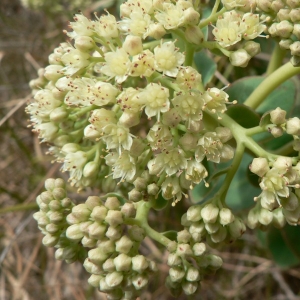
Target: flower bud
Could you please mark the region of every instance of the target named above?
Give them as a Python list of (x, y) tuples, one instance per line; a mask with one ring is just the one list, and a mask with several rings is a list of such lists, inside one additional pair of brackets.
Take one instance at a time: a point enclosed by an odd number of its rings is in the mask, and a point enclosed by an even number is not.
[(174, 253), (177, 249), (178, 244), (174, 241), (170, 241), (166, 247), (167, 249), (170, 253)]
[(275, 168), (279, 170), (287, 170), (291, 168), (292, 166), (292, 158), (288, 157), (281, 156), (277, 158), (273, 164), (273, 168)]
[(115, 267), (114, 259), (112, 258), (108, 258), (103, 264), (102, 266), (103, 270), (104, 271), (110, 273), (111, 273), (116, 270), (116, 265)]
[(108, 211), (106, 207), (102, 206), (98, 206), (94, 207), (91, 214), (90, 215), (91, 219), (96, 220), (94, 221), (100, 222), (104, 221), (104, 220), (106, 217)]
[(87, 36), (84, 36), (80, 35), (75, 38), (75, 42), (74, 44), (75, 48), (83, 52), (88, 52), (92, 50), (95, 46), (95, 42), (94, 41), (91, 37)]
[(294, 24), (293, 33), (297, 38), (298, 39), (300, 39), (300, 24)]
[(254, 158), (252, 162), (252, 164), (250, 164), (249, 168), (251, 172), (261, 177), (262, 177), (269, 171), (269, 167), (268, 162), (266, 158), (262, 158), (261, 157), (257, 158)]
[(136, 225), (133, 225), (132, 227), (128, 229), (128, 234), (131, 239), (137, 242), (141, 242), (145, 237), (145, 233), (144, 229)]
[(103, 263), (108, 257), (108, 254), (103, 252), (102, 249), (98, 248), (95, 248), (88, 251), (88, 257), (91, 262), (97, 265), (99, 265)]
[(206, 251), (206, 245), (203, 243), (196, 243), (194, 244), (192, 249), (195, 256), (202, 256)]
[(297, 209), (299, 205), (299, 201), (297, 197), (294, 193), (291, 192), (288, 198), (284, 198), (284, 196), (280, 201), (284, 209), (289, 211), (293, 211)]
[(139, 290), (143, 288), (147, 285), (148, 281), (148, 280), (147, 276), (139, 274), (138, 274), (132, 277), (132, 283), (136, 290)]
[(134, 204), (129, 202), (127, 202), (122, 206), (121, 211), (125, 217), (130, 218), (134, 218), (136, 214), (136, 210)]
[(214, 233), (211, 234), (210, 237), (213, 243), (218, 243), (222, 242), (226, 239), (227, 233), (227, 229), (224, 227), (220, 227), (219, 230)]
[(92, 211), (95, 207), (103, 205), (102, 204), (101, 199), (99, 197), (95, 196), (89, 196), (86, 201), (85, 204), (88, 209)]
[(183, 270), (179, 267), (173, 267), (169, 269), (169, 275), (172, 282), (181, 282), (183, 278), (185, 275), (185, 271)]
[(190, 133), (186, 133), (179, 139), (179, 143), (181, 147), (184, 151), (189, 151), (194, 150), (197, 146), (198, 141), (198, 137), (197, 136)]
[[(194, 205), (190, 207), (189, 208), (187, 211), (187, 220), (189, 221), (196, 222), (201, 220), (202, 219), (201, 214), (202, 207), (199, 205)], [(181, 224), (184, 226), (186, 225)]]
[(275, 108), (277, 109), (271, 111), (270, 114), (271, 122), (276, 125), (278, 125), (282, 124), (286, 122), (286, 111), (283, 110), (279, 107)]
[(132, 258), (132, 270), (137, 272), (140, 273), (144, 272), (149, 266), (149, 264), (146, 258), (142, 255), (137, 255)]
[(248, 41), (244, 44), (243, 49), (247, 51), (248, 54), (252, 57), (253, 57), (261, 52), (260, 44), (253, 41)]
[(120, 239), (121, 235), (122, 237), (123, 231), (123, 227), (119, 226), (115, 227), (109, 226), (107, 230), (105, 236), (114, 241)]
[(49, 204), (48, 206), (51, 211), (59, 211), (61, 208), (60, 201), (58, 200), (52, 200)]
[(218, 231), (221, 225), (220, 226), (219, 222), (215, 222), (217, 223), (205, 223), (205, 228), (208, 234), (212, 234)]
[(194, 294), (197, 290), (199, 284), (197, 283), (199, 282), (185, 282), (182, 284), (182, 288), (184, 292), (186, 295), (190, 295)]
[(270, 133), (276, 138), (277, 138), (283, 135), (284, 132), (282, 128), (280, 127), (272, 127)]
[(140, 120), (140, 116), (137, 113), (128, 111), (124, 111), (119, 119), (119, 124), (125, 127), (130, 128), (139, 124)]
[(146, 189), (147, 185), (147, 180), (145, 178), (141, 177), (137, 177), (133, 183), (135, 187), (136, 190), (139, 191), (144, 191)]
[(125, 40), (122, 47), (129, 55), (133, 56), (138, 54), (143, 51), (143, 47), (141, 38), (137, 36), (128, 35)]
[(54, 198), (51, 192), (49, 191), (44, 191), (46, 192), (42, 192), (39, 197), (42, 202), (46, 204), (49, 204), (53, 199)]
[(190, 245), (185, 243), (180, 243), (182, 244), (178, 244), (176, 253), (180, 256), (186, 257), (184, 256), (189, 256), (193, 255), (193, 253), (191, 249), (191, 246)]
[(168, 256), (167, 264), (172, 267), (175, 266), (180, 266), (182, 264), (182, 260), (180, 256), (175, 253), (170, 253)]
[(212, 203), (208, 203), (210, 204), (205, 205), (203, 209), (201, 211), (201, 217), (202, 217), (204, 222), (207, 223), (215, 223), (217, 219), (219, 211), (219, 208), (213, 204)]
[(299, 6), (299, 0), (286, 0), (286, 4), (291, 8), (298, 8)]
[(99, 165), (98, 163), (94, 161), (90, 161), (84, 166), (83, 171), (83, 176), (87, 178), (91, 178), (96, 176), (98, 174), (99, 170)]
[(66, 231), (66, 235), (68, 239), (75, 241), (79, 241), (84, 235), (82, 231), (80, 229), (80, 224), (74, 224), (70, 226), (69, 226)]
[(57, 107), (51, 111), (50, 116), (50, 120), (54, 122), (61, 122), (65, 120), (68, 116), (68, 114), (67, 110), (63, 107)]
[(290, 45), (291, 55), (300, 56), (300, 41), (296, 41), (294, 42)]
[(247, 66), (249, 61), (250, 61), (251, 57), (245, 49), (238, 49), (230, 54), (229, 58), (232, 65), (235, 66), (241, 67), (245, 67)]
[(288, 8), (282, 8), (278, 11), (277, 16), (278, 20), (281, 21), (285, 20), (290, 21), (290, 17), (289, 14), (291, 10)]
[(272, 1), (271, 8), (273, 11), (277, 13), (279, 10), (285, 7), (285, 4), (280, 0), (274, 0), (276, 1)]
[(187, 219), (187, 213), (184, 213), (181, 218), (181, 225), (185, 227), (189, 227), (192, 223), (191, 221)]
[(120, 253), (124, 253), (127, 254), (132, 248), (134, 243), (133, 242), (128, 236), (124, 235), (117, 241), (116, 242), (116, 251)]
[(236, 239), (240, 237), (246, 230), (246, 227), (242, 220), (239, 218), (235, 218), (235, 220), (231, 223), (230, 223), (228, 227), (230, 236), (234, 239)]
[(136, 189), (132, 189), (128, 194), (128, 200), (133, 202), (137, 202), (143, 199), (142, 193)]
[(185, 229), (177, 233), (177, 239), (178, 243), (187, 243), (189, 242), (191, 238), (191, 234), (188, 232), (189, 231)]
[(272, 212), (270, 212), (270, 211), (263, 208), (262, 207), (258, 215), (258, 220), (260, 224), (261, 222), (261, 224), (266, 226), (268, 225), (272, 222), (273, 216)]
[(50, 234), (47, 234), (43, 237), (42, 242), (46, 247), (53, 247), (57, 244), (59, 240), (59, 236), (55, 236)]
[(293, 40), (291, 39), (281, 39), (279, 43), (279, 46), (284, 49), (289, 50), (290, 50), (290, 47), (293, 42)]
[(60, 224), (65, 218), (64, 214), (61, 212), (55, 211), (51, 212), (51, 211), (47, 213), (47, 215), (51, 223)]
[(198, 45), (199, 45), (203, 42), (204, 38), (204, 35), (202, 31), (199, 27), (195, 25), (196, 26), (188, 26), (185, 31), (185, 38), (186, 38), (188, 42)]
[(50, 81), (56, 81), (63, 76), (63, 70), (62, 72), (63, 66), (59, 65), (51, 65), (51, 64), (45, 68), (45, 72), (44, 74), (45, 78), (49, 80)]
[(92, 274), (89, 278), (88, 281), (89, 284), (94, 287), (97, 288), (99, 287), (100, 280), (104, 277), (101, 275)]
[(296, 210), (290, 211), (287, 210), (283, 208), (282, 211), (285, 218), (288, 223), (289, 224), (294, 226), (298, 225), (300, 217), (300, 206), (298, 206)]
[(82, 222), (87, 221), (90, 216), (91, 212), (86, 206), (84, 203), (76, 205), (72, 209), (72, 213), (74, 217)]
[(176, 127), (179, 123), (181, 120), (181, 118), (178, 112), (175, 108), (171, 108), (171, 109), (164, 113), (162, 119), (162, 123), (167, 126), (170, 127)]
[(194, 267), (189, 267), (186, 273), (186, 280), (192, 282), (199, 281), (200, 279), (200, 275), (199, 270)]
[(83, 264), (84, 267), (88, 273), (95, 274), (99, 275), (103, 273), (103, 272), (100, 266), (97, 265), (93, 263), (88, 259), (90, 258), (86, 258)]
[(106, 215), (105, 220), (110, 226), (115, 227), (123, 223), (123, 215), (120, 211), (114, 210), (109, 210)]
[(105, 206), (108, 210), (117, 210), (119, 209), (121, 204), (117, 197), (109, 197), (106, 199)]
[(82, 246), (88, 248), (95, 248), (97, 244), (97, 240), (93, 238), (90, 238), (86, 236), (84, 236), (81, 241)]
[(106, 278), (105, 276), (105, 281), (106, 283), (109, 287), (114, 288), (120, 285), (123, 280), (123, 276), (122, 273), (115, 271), (114, 272), (107, 274)]
[(55, 179), (51, 178), (47, 178), (49, 179), (46, 179), (44, 186), (45, 186), (46, 190), (51, 191), (55, 188)]
[(224, 226), (229, 224), (233, 222), (234, 220), (234, 216), (231, 211), (230, 209), (226, 208), (222, 208), (219, 213), (220, 224)]
[(166, 31), (163, 26), (162, 24), (158, 23), (151, 23), (149, 27), (148, 34), (149, 36), (157, 40), (161, 39), (166, 33)]
[(54, 188), (52, 192), (53, 197), (57, 200), (61, 200), (65, 198), (66, 196), (66, 190), (62, 188)]
[(218, 257), (220, 256), (209, 254), (211, 255), (206, 255), (206, 257), (205, 257), (209, 265), (210, 269), (215, 270), (219, 269), (222, 266), (223, 262), (221, 258), (222, 257)]
[(293, 31), (293, 24), (286, 20), (282, 21), (276, 25), (276, 31), (277, 35), (278, 35), (283, 38), (289, 38), (291, 35)]
[(131, 257), (130, 257), (123, 253), (120, 253), (115, 259), (114, 257), (114, 262), (116, 269), (116, 271), (123, 272), (127, 272), (131, 270)]
[(91, 224), (88, 228), (88, 233), (90, 238), (97, 239), (102, 239), (105, 235), (105, 234), (107, 227), (106, 225), (99, 223), (96, 220), (95, 222)]
[(149, 195), (153, 195), (153, 196), (157, 195), (159, 191), (159, 187), (154, 183), (150, 184), (147, 186), (147, 191)]

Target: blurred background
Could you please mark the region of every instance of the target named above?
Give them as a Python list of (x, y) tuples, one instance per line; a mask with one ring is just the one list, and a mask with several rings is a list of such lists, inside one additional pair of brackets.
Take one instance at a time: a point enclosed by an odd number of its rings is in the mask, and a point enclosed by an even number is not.
[[(28, 127), (28, 117), (24, 111), (26, 104), (31, 98), (28, 82), (37, 77), (38, 69), (47, 65), (47, 57), (58, 44), (66, 39), (62, 31), (68, 27), (68, 21), (72, 21), (72, 15), (80, 10), (87, 16), (92, 17), (94, 10), (100, 15), (106, 8), (112, 13), (117, 13), (117, 8), (121, 1), (107, 0), (99, 1), (87, 0), (65, 1), (59, 0), (0, 0), (0, 7), (0, 300), (19, 300), (105, 299), (105, 296), (87, 284), (88, 275), (80, 263), (68, 265), (54, 259), (54, 250), (44, 247), (41, 242), (42, 237), (32, 216), (36, 210), (35, 197), (42, 192), (45, 179), (51, 177), (62, 177), (59, 171), (60, 165), (51, 164), (51, 157), (46, 155), (47, 145), (42, 145)], [(202, 288), (197, 295), (190, 298), (183, 296), (176, 299), (201, 299), (205, 300), (228, 299), (259, 299), (292, 300), (300, 299), (300, 270), (299, 266), (300, 250), (300, 233), (291, 229), (280, 232), (275, 230), (267, 234), (260, 232), (246, 232), (242, 239), (230, 246), (224, 246), (213, 251), (224, 259), (224, 267), (214, 275), (203, 281)], [(164, 286), (164, 279), (167, 275), (166, 254), (158, 245), (146, 239), (141, 250), (147, 252), (159, 260), (159, 273), (140, 299), (174, 299)], [(180, 228), (180, 216), (188, 204), (182, 203), (166, 215), (162, 212), (159, 217), (166, 228)], [(259, 58), (259, 65), (269, 59), (269, 53), (262, 53)], [(152, 215), (154, 221), (158, 216)]]

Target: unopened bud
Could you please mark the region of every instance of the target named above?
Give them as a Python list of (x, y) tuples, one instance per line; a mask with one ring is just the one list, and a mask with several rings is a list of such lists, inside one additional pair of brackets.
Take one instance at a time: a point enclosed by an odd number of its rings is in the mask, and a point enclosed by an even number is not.
[(289, 197), (287, 198), (282, 197), (281, 202), (282, 205), (284, 209), (289, 211), (293, 211), (297, 209), (299, 205), (299, 201), (297, 197), (294, 193), (291, 192), (289, 195)]
[(192, 282), (199, 281), (200, 279), (200, 274), (199, 270), (194, 267), (189, 267), (186, 273), (186, 280)]
[(236, 239), (240, 237), (246, 230), (246, 227), (242, 220), (239, 218), (235, 218), (235, 220), (231, 223), (230, 223), (228, 227), (230, 236), (234, 239)]
[(205, 223), (204, 225), (206, 230), (208, 234), (212, 234), (218, 231), (221, 226), (219, 223), (220, 222), (217, 222), (213, 223)]
[(148, 268), (149, 264), (146, 258), (142, 255), (137, 255), (132, 258), (132, 270), (137, 272), (140, 273), (144, 272), (147, 268)]
[(50, 81), (56, 81), (63, 76), (63, 70), (62, 72), (63, 66), (61, 65), (50, 65), (45, 68), (45, 72), (44, 74), (45, 78), (49, 80)]
[(91, 212), (84, 203), (76, 205), (72, 209), (72, 213), (74, 217), (82, 222), (87, 221), (90, 216)]
[(59, 200), (52, 200), (49, 204), (48, 206), (51, 211), (59, 211), (61, 209), (61, 205)]
[(177, 239), (178, 243), (187, 243), (189, 242), (191, 238), (191, 234), (187, 231), (189, 230), (184, 229), (186, 230), (183, 230), (177, 233)]
[(206, 245), (203, 243), (196, 243), (194, 244), (192, 249), (195, 256), (199, 256), (203, 255), (206, 251)]
[(109, 210), (106, 215), (105, 220), (110, 226), (115, 227), (123, 223), (123, 215), (120, 211), (114, 210)]
[(139, 290), (143, 288), (147, 285), (148, 281), (148, 279), (146, 275), (136, 274), (138, 275), (133, 276), (132, 279), (132, 285), (136, 288), (134, 289)]
[(99, 170), (99, 163), (98, 163), (94, 161), (90, 161), (84, 166), (83, 171), (83, 176), (87, 178), (91, 178), (96, 176), (98, 174)]
[(293, 42), (293, 40), (291, 39), (281, 39), (279, 43), (279, 46), (284, 49), (289, 50), (290, 50), (290, 47)]
[(80, 229), (80, 224), (73, 224), (67, 228), (66, 233), (67, 238), (75, 241), (79, 241), (83, 236), (84, 235), (82, 231)]
[(180, 256), (186, 257), (184, 256), (189, 256), (193, 255), (193, 251), (191, 250), (191, 246), (189, 244), (185, 243), (180, 243), (182, 244), (178, 244), (176, 253)]
[(181, 218), (181, 225), (185, 227), (189, 227), (192, 223), (192, 221), (188, 220), (187, 213), (184, 213)]
[(185, 31), (185, 36), (188, 42), (198, 45), (199, 45), (203, 42), (204, 38), (204, 35), (200, 28), (197, 26), (188, 26)]
[(45, 186), (46, 190), (51, 191), (55, 188), (55, 179), (51, 178), (47, 178), (49, 179), (46, 179), (44, 186)]
[(105, 278), (106, 283), (109, 287), (114, 288), (120, 285), (123, 280), (123, 276), (122, 273), (115, 271), (116, 272), (109, 273)]
[(99, 287), (100, 280), (104, 277), (101, 275), (92, 274), (89, 278), (88, 281), (89, 284), (94, 287), (97, 288)]
[(278, 35), (283, 38), (288, 38), (290, 37), (292, 33), (294, 28), (293, 29), (293, 24), (286, 20), (282, 21), (276, 25), (276, 31), (277, 35)]
[(90, 215), (91, 219), (96, 220), (94, 221), (100, 222), (104, 221), (104, 220), (106, 217), (108, 210), (106, 207), (102, 206), (98, 206), (94, 207), (91, 214)]
[(287, 170), (291, 168), (292, 166), (292, 158), (288, 157), (281, 156), (277, 158), (273, 164), (273, 168), (275, 168), (281, 170)]
[(278, 20), (281, 21), (285, 20), (290, 21), (290, 17), (289, 14), (291, 10), (288, 8), (282, 8), (278, 11), (277, 16)]
[(119, 226), (115, 227), (109, 226), (106, 232), (106, 237), (107, 237), (112, 240), (114, 241), (120, 239), (121, 235), (122, 237), (123, 231), (123, 227)]
[(272, 127), (270, 133), (276, 138), (277, 138), (283, 135), (284, 132), (282, 128), (280, 127)]
[(143, 51), (143, 47), (141, 38), (137, 36), (128, 35), (125, 40), (122, 47), (129, 55), (133, 56), (138, 54)]
[(87, 52), (92, 50), (95, 46), (95, 42), (94, 41), (91, 37), (87, 36), (84, 36), (80, 35), (76, 37), (75, 40), (74, 46), (79, 50), (83, 52)]
[(145, 237), (145, 233), (144, 229), (136, 225), (133, 225), (132, 227), (128, 229), (128, 234), (131, 239), (137, 242), (141, 242)]
[(249, 168), (251, 172), (261, 177), (262, 177), (269, 171), (269, 167), (268, 162), (266, 158), (262, 158), (261, 157), (257, 158), (254, 158), (252, 162), (252, 164), (250, 164)]
[(99, 223), (96, 221), (88, 227), (88, 229), (89, 237), (95, 239), (102, 239), (105, 235), (105, 234), (107, 227), (106, 225)]
[(247, 41), (243, 47), (243, 49), (247, 51), (248, 54), (252, 57), (253, 57), (261, 52), (261, 49), (260, 44), (253, 41)]
[(180, 266), (182, 264), (182, 260), (180, 256), (175, 253), (170, 253), (168, 256), (167, 264), (172, 267), (173, 266)]
[(182, 284), (182, 288), (184, 292), (186, 295), (190, 295), (194, 294), (197, 290), (199, 284), (197, 283), (199, 282), (185, 282)]
[(153, 196), (157, 195), (159, 191), (159, 187), (154, 183), (150, 184), (147, 186), (147, 191), (149, 195), (153, 195)]
[(209, 203), (210, 204), (205, 205), (203, 209), (201, 211), (201, 215), (205, 223), (215, 223), (217, 219), (219, 211), (219, 208), (213, 204)]
[[(300, 56), (300, 41), (294, 41), (296, 42), (292, 42), (294, 43), (290, 45), (291, 54), (296, 56)], [(300, 11), (299, 12), (300, 14)]]
[(114, 259), (112, 258), (110, 258), (106, 260), (102, 266), (103, 270), (106, 272), (111, 273), (116, 270), (116, 265), (115, 267)]
[(224, 227), (220, 227), (218, 231), (214, 233), (211, 234), (210, 237), (213, 243), (219, 243), (223, 242), (226, 238), (227, 234), (227, 229)]
[(116, 269), (116, 271), (122, 272), (126, 272), (130, 270), (131, 268), (131, 257), (130, 257), (123, 253), (120, 253), (115, 259), (114, 257), (114, 262)]
[(229, 58), (232, 65), (235, 66), (241, 67), (245, 67), (247, 66), (249, 61), (250, 61), (251, 57), (245, 49), (239, 49), (231, 53)]
[(263, 208), (262, 207), (258, 215), (258, 220), (260, 224), (261, 222), (261, 224), (266, 226), (268, 225), (272, 222), (273, 216), (272, 212), (270, 212), (270, 211)]
[(51, 211), (47, 213), (47, 215), (51, 223), (60, 224), (65, 218), (64, 214), (62, 212), (56, 211)]
[(136, 202), (140, 201), (140, 199), (141, 201), (143, 197), (141, 192), (136, 189), (132, 189), (128, 194), (128, 197), (129, 201)]
[(125, 217), (130, 218), (134, 218), (136, 214), (136, 210), (134, 204), (129, 202), (127, 202), (122, 206), (121, 211)]
[(222, 208), (219, 213), (220, 224), (224, 226), (229, 224), (233, 222), (234, 220), (234, 216), (231, 211), (230, 209), (226, 208)]
[(59, 240), (59, 236), (48, 234), (46, 234), (42, 240), (42, 243), (47, 247), (53, 247), (57, 244)]
[(128, 236), (124, 235), (117, 241), (116, 242), (116, 251), (120, 253), (124, 253), (127, 254), (132, 248), (134, 243), (133, 242)]
[(173, 267), (169, 269), (169, 275), (172, 282), (181, 282), (181, 281), (185, 275), (185, 271), (183, 270), (179, 267)]
[(149, 25), (148, 35), (153, 38), (157, 40), (161, 39), (166, 33), (166, 31), (163, 26), (162, 24), (158, 23), (153, 23)]
[(61, 200), (65, 198), (66, 196), (66, 190), (62, 188), (54, 188), (52, 192), (53, 197), (57, 200)]

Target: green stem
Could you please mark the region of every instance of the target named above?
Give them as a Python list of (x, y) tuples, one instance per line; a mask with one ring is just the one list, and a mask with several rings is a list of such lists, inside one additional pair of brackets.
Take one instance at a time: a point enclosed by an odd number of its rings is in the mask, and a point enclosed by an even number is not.
[(141, 201), (137, 204), (137, 211), (136, 216), (134, 222), (137, 226), (138, 225), (144, 229), (147, 236), (158, 242), (166, 247), (171, 241), (160, 233), (151, 228), (148, 223), (148, 215), (150, 208), (151, 210), (151, 205), (149, 202)]
[(265, 78), (263, 82), (257, 87), (247, 99), (244, 103), (246, 105), (254, 109), (256, 109), (265, 99), (269, 94), (284, 82), (295, 75), (300, 73), (300, 67), (295, 67), (289, 62), (284, 65)]
[(257, 127), (248, 128), (250, 129), (245, 129), (245, 132), (247, 136), (252, 136), (259, 133), (265, 132), (266, 130), (265, 128), (260, 126), (255, 126)]
[(268, 66), (266, 73), (266, 75), (269, 75), (279, 68), (282, 64), (282, 62), (286, 54), (286, 50), (281, 48), (278, 42), (276, 45), (274, 49), (270, 60)]
[(0, 214), (4, 214), (6, 213), (19, 211), (34, 210), (39, 208), (37, 204), (35, 203), (30, 203), (28, 204), (22, 204), (18, 205), (10, 206), (0, 209)]
[(205, 27), (211, 23), (212, 23), (216, 20), (217, 20), (218, 17), (223, 14), (226, 10), (227, 9), (223, 8), (218, 12), (213, 14), (213, 13), (207, 18), (201, 21), (199, 25), (200, 30), (201, 29)]
[(192, 44), (187, 42), (185, 44), (185, 61), (184, 65), (187, 66), (192, 66), (194, 59), (194, 48)]
[(234, 157), (233, 161), (226, 175), (225, 181), (224, 181), (222, 186), (218, 194), (220, 194), (220, 198), (223, 204), (224, 203), (225, 203), (226, 194), (235, 175), (242, 159), (244, 153), (245, 147), (242, 143), (238, 143), (237, 146)]

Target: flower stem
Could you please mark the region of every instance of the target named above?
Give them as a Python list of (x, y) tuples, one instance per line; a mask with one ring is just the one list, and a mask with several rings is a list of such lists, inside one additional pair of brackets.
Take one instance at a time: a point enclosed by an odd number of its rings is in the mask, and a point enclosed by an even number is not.
[(276, 70), (282, 65), (282, 62), (286, 54), (286, 50), (281, 48), (277, 42), (274, 49), (270, 60), (268, 66), (266, 73), (267, 76), (271, 74)]
[(19, 211), (34, 210), (39, 208), (37, 204), (35, 203), (31, 203), (27, 204), (22, 204), (18, 205), (10, 206), (3, 208), (0, 209), (0, 214), (4, 214), (6, 213)]
[(289, 62), (284, 65), (265, 78), (263, 82), (257, 87), (247, 99), (244, 103), (246, 105), (254, 109), (256, 109), (265, 99), (269, 94), (284, 82), (295, 75), (300, 73), (300, 67), (295, 67)]
[(201, 29), (213, 22), (222, 14), (227, 10), (224, 8), (222, 8), (219, 12), (215, 13), (212, 13), (209, 17), (205, 19), (200, 22), (199, 27)]

